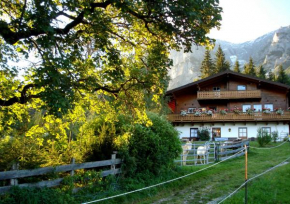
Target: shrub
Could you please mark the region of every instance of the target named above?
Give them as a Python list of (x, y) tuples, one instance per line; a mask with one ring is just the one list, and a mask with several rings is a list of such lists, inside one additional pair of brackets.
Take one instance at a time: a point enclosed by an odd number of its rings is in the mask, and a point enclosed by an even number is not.
[(274, 131), (270, 134), (272, 135), (272, 139), (274, 142), (275, 144), (277, 142), (278, 136), (278, 131)]
[(206, 128), (202, 128), (198, 130), (198, 137), (199, 137), (201, 141), (208, 141), (210, 138), (210, 131)]
[(181, 150), (181, 145), (180, 141), (178, 137), (178, 133), (170, 123), (163, 117), (153, 113), (148, 113), (148, 117), (152, 122), (152, 126), (148, 127), (144, 125), (139, 124), (135, 124), (132, 132), (132, 136), (130, 137), (128, 146), (121, 151), (124, 157), (123, 168), (123, 173), (125, 173), (125, 176), (130, 176), (138, 174), (148, 175), (152, 174), (157, 175), (162, 172), (174, 166), (174, 159), (180, 154)]
[(257, 140), (260, 146), (262, 147), (271, 142), (271, 136), (268, 132), (264, 131), (260, 128), (259, 128), (257, 132)]
[(70, 204), (77, 203), (72, 196), (61, 191), (57, 189), (47, 188), (20, 188), (16, 186), (11, 189), (7, 194), (1, 196), (0, 199), (0, 204), (16, 204), (20, 203), (25, 204), (39, 203), (52, 204)]

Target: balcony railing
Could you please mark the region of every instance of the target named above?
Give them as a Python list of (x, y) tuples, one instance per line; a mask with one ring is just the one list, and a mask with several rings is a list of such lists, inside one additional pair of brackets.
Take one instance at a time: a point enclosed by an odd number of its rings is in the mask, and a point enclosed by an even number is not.
[(206, 115), (196, 116), (193, 114), (188, 114), (184, 116), (183, 116), (179, 114), (169, 114), (168, 116), (168, 120), (172, 122), (225, 122), (229, 121), (233, 122), (244, 121), (278, 121), (289, 121), (290, 119), (290, 112), (286, 112), (285, 110), (284, 114), (280, 115), (274, 112), (272, 113), (253, 113), (253, 115), (250, 115), (246, 113), (234, 114), (236, 113), (227, 113), (226, 115), (222, 115), (219, 113), (215, 113), (212, 115)]
[(250, 91), (201, 91), (197, 92), (197, 98), (198, 100), (211, 99), (232, 99), (251, 98), (261, 98), (261, 90), (254, 90)]

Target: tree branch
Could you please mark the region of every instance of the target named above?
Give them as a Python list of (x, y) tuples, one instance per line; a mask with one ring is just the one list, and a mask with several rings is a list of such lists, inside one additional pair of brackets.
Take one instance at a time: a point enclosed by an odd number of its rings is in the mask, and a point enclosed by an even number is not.
[(20, 97), (16, 97), (16, 96), (11, 98), (7, 100), (0, 99), (0, 106), (10, 106), (16, 103), (24, 104), (26, 103), (33, 98), (40, 98), (40, 96), (39, 94), (35, 95), (31, 95), (27, 96), (27, 91), (31, 88), (33, 88), (37, 86), (34, 84), (29, 84), (25, 86), (24, 87), (21, 92), (21, 96)]
[[(6, 42), (10, 44), (14, 44), (21, 39), (28, 38), (33, 36), (37, 36), (42, 34), (46, 34), (47, 32), (43, 27), (29, 28), (21, 30), (17, 32), (12, 31), (9, 27), (8, 23), (4, 21), (0, 21), (0, 35), (4, 38)], [(55, 34), (59, 34), (62, 35), (67, 34), (70, 30), (78, 25), (83, 22), (84, 16), (86, 10), (81, 11), (76, 18), (65, 26), (63, 29), (57, 28), (52, 28), (52, 29)], [(97, 3), (93, 3), (89, 4), (91, 5), (90, 9), (87, 10), (92, 13), (93, 13), (95, 8), (104, 8), (104, 9), (109, 5), (111, 4), (111, 0), (106, 0), (108, 1)], [(61, 11), (59, 15), (62, 15)]]

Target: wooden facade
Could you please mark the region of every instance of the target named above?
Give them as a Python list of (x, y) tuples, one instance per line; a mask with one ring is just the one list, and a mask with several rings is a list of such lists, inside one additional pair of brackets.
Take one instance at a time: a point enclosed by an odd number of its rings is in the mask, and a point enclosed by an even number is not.
[[(167, 94), (170, 98), (170, 106), (172, 113), (168, 115), (168, 120), (177, 125), (190, 128), (186, 134), (192, 134), (198, 127), (205, 126), (212, 130), (212, 134), (217, 130), (227, 132), (226, 136), (234, 134), (228, 130), (232, 129), (241, 133), (245, 131), (247, 135), (251, 134), (254, 135), (255, 126), (266, 128), (272, 125), (271, 131), (277, 130), (284, 134), (289, 132), (290, 113), (289, 109), (289, 94), (290, 86), (287, 85), (242, 74), (231, 71), (226, 71), (175, 89), (167, 91)], [(239, 123), (239, 127), (231, 128), (235, 123)], [(180, 127), (180, 132), (186, 129)], [(236, 132), (235, 137), (239, 134)], [(251, 110), (253, 112), (247, 112)], [(220, 127), (221, 125), (226, 127)]]
[[(260, 113), (264, 107), (273, 106), (273, 110), (280, 108), (283, 110), (287, 110), (289, 106), (289, 86), (279, 83), (259, 79), (255, 77), (251, 77), (230, 71), (225, 72), (221, 73), (179, 88), (168, 91), (167, 93), (175, 103), (175, 109), (171, 112), (174, 114), (180, 114), (182, 110), (186, 110), (190, 114), (190, 109), (196, 110), (197, 109), (207, 110), (212, 109), (218, 111), (224, 109), (230, 110), (236, 108), (243, 109), (244, 104), (252, 108), (261, 107)], [(245, 90), (237, 90), (239, 86), (245, 88)]]

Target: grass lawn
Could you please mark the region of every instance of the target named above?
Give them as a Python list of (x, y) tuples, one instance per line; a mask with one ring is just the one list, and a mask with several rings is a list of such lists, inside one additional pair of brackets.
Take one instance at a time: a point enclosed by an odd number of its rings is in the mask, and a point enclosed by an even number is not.
[[(103, 203), (142, 203), (146, 204), (157, 203), (217, 203), (236, 189), (244, 182), (245, 176), (245, 163), (244, 156), (238, 158), (229, 160), (219, 164), (209, 169), (173, 182), (157, 187), (124, 196), (105, 202)], [(248, 203), (290, 203), (290, 163), (288, 163), (248, 183)], [(248, 157), (248, 178), (251, 178), (278, 164), (290, 156), (290, 143), (288, 142), (281, 146), (273, 149), (257, 149), (251, 148)], [(207, 165), (204, 166), (188, 166), (178, 167), (179, 176), (180, 176), (211, 166)], [(243, 188), (223, 203), (244, 203), (244, 188)], [(282, 143), (271, 143), (267, 147), (280, 145)], [(250, 147), (259, 145), (255, 142), (250, 142)], [(157, 184), (162, 181), (156, 181)]]

